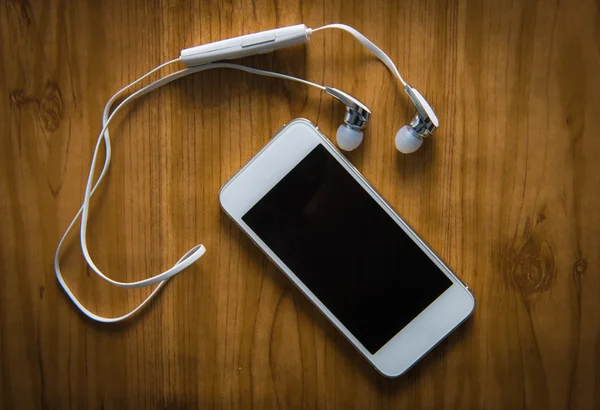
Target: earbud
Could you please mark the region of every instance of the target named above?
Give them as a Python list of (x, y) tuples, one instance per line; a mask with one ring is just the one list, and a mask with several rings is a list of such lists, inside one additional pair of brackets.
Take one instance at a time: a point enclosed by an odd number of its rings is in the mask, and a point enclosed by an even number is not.
[(341, 124), (338, 128), (336, 135), (336, 141), (338, 146), (342, 149), (346, 151), (351, 151), (355, 149), (362, 143), (363, 137), (363, 131), (359, 129), (354, 129), (345, 124)]
[(423, 143), (423, 139), (427, 137), (439, 126), (439, 122), (432, 108), (419, 92), (407, 84), (404, 89), (417, 109), (417, 113), (409, 125), (403, 126), (397, 133), (395, 139), (395, 146), (401, 153), (406, 154), (415, 152)]
[(397, 133), (395, 139), (395, 145), (398, 150), (399, 151), (404, 154), (414, 153), (423, 143), (423, 138), (419, 137), (418, 135), (412, 127), (408, 125), (404, 125)]
[(325, 92), (340, 101), (346, 105), (346, 112), (344, 118), (344, 123), (338, 129), (336, 135), (336, 141), (339, 147), (346, 151), (351, 151), (357, 148), (361, 143), (363, 139), (363, 129), (366, 127), (371, 114), (370, 110), (362, 103), (353, 97), (337, 89), (329, 87), (325, 87)]

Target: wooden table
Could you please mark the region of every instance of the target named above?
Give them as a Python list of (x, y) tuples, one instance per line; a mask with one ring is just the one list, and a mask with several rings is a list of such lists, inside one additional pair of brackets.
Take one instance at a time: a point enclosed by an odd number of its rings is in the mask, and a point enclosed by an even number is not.
[[(193, 3), (169, 1), (7, 1), (0, 5), (0, 408), (271, 408), (600, 409), (600, 135), (600, 8), (593, 0), (561, 2), (500, 1), (496, 2), (344, 1), (226, 1)], [(478, 302), (474, 316), (406, 375), (392, 381), (379, 376), (218, 208), (219, 187), (259, 150), (283, 124), (296, 117), (308, 117), (331, 137), (343, 118), (343, 106), (303, 85), (223, 70), (197, 74), (160, 89), (127, 109), (113, 127), (113, 166), (93, 208), (89, 231), (90, 248), (100, 267), (118, 280), (141, 280), (171, 266), (182, 253), (200, 241), (209, 249), (206, 257), (169, 283), (154, 303), (128, 323), (101, 326), (80, 315), (57, 284), (52, 265), (56, 245), (80, 203), (104, 104), (116, 90), (190, 46), (303, 21), (310, 27), (340, 21), (357, 28), (388, 52), (406, 78), (430, 100), (441, 120), (441, 129), (415, 155), (402, 156), (393, 149), (393, 135), (415, 112), (382, 64), (368, 55), (350, 36), (339, 32), (314, 33), (309, 45), (242, 60), (249, 66), (276, 70), (340, 88), (360, 98), (374, 113), (362, 147), (348, 157), (395, 208), (472, 289)], [(97, 279), (83, 262), (76, 234), (71, 237), (64, 259), (67, 280), (92, 311), (115, 316), (139, 303), (149, 290), (118, 290)]]

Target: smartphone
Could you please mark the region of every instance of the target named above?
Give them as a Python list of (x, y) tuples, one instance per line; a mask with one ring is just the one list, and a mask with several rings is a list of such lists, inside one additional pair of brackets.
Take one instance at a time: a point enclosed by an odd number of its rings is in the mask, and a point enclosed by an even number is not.
[(393, 378), (404, 373), (470, 315), (474, 308), (474, 298), (470, 291), (398, 215), (354, 167), (310, 121), (298, 118), (282, 128), (260, 152), (222, 187), (219, 196), (222, 209), (382, 375)]

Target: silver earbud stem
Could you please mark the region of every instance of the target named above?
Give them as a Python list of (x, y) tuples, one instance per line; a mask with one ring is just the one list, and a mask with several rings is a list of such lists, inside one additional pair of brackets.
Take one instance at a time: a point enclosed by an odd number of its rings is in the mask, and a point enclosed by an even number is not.
[(325, 92), (343, 103), (346, 107), (346, 113), (344, 119), (344, 123), (349, 127), (353, 129), (361, 130), (365, 128), (370, 118), (371, 112), (365, 105), (353, 97), (340, 90), (330, 87), (325, 87)]
[(415, 132), (419, 138), (424, 138), (430, 135), (437, 128), (432, 122), (429, 117), (422, 118), (421, 115), (417, 114), (413, 119), (410, 124), (410, 126)]
[(403, 88), (417, 109), (417, 114), (410, 123), (410, 126), (415, 132), (419, 138), (425, 138), (435, 131), (439, 124), (437, 117), (431, 106), (417, 90), (407, 85)]

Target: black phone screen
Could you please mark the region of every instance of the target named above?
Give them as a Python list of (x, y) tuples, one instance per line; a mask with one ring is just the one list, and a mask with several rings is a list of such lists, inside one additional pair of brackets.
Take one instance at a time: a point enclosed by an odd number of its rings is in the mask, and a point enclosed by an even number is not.
[(318, 145), (294, 168), (241, 218), (287, 266), (345, 326), (370, 353), (374, 354), (452, 285), (451, 281), (337, 160), (322, 145)]

